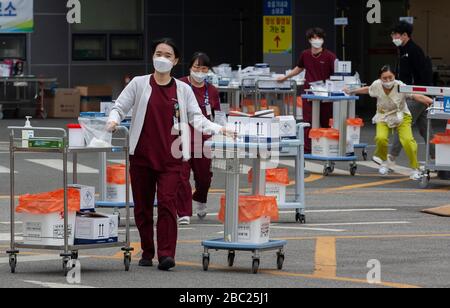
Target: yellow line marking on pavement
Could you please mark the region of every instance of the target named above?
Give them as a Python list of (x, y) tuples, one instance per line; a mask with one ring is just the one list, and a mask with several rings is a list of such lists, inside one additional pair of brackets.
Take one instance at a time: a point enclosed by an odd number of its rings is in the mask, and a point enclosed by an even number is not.
[(336, 239), (332, 237), (320, 237), (316, 239), (315, 260), (315, 269), (314, 276), (328, 278), (332, 278), (336, 277), (337, 270), (336, 251)]
[(345, 186), (334, 188), (326, 189), (315, 192), (313, 193), (316, 194), (322, 194), (326, 193), (343, 191), (359, 189), (364, 188), (374, 187), (391, 184), (400, 183), (410, 181), (412, 181), (408, 178), (401, 178), (403, 179), (387, 180), (381, 181), (368, 183), (352, 185)]

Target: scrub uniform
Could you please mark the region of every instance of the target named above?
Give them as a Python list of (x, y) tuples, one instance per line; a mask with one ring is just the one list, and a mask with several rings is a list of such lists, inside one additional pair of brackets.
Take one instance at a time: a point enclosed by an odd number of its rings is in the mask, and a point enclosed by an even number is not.
[[(203, 153), (204, 146), (204, 142), (212, 137), (208, 135), (201, 135), (191, 127), (191, 160), (188, 162), (183, 162), (182, 173), (182, 180), (179, 191), (178, 217), (189, 217), (193, 215), (192, 204), (192, 200), (203, 204), (207, 204), (207, 199), (212, 180), (213, 174), (211, 171), (211, 162), (210, 156)], [(209, 120), (213, 120), (214, 111), (220, 111), (220, 97), (216, 88), (208, 83), (202, 88), (191, 86), (204, 116)], [(193, 194), (190, 182), (191, 170), (193, 171), (195, 183), (195, 191)], [(189, 77), (185, 77), (180, 80), (190, 85)]]
[[(337, 56), (327, 49), (323, 49), (322, 53), (318, 56), (313, 55), (311, 48), (303, 52), (298, 60), (297, 67), (305, 69), (306, 71), (305, 80), (306, 78), (305, 89), (310, 89), (310, 83), (320, 81), (324, 81), (330, 78), (334, 73), (334, 67)], [(329, 128), (329, 121), (333, 116), (333, 103), (322, 103), (321, 107), (320, 124), (322, 128)], [(312, 102), (305, 100), (303, 102), (303, 114), (304, 122), (312, 124)], [(305, 153), (311, 153), (311, 140), (309, 137), (310, 128), (305, 128)]]
[(177, 222), (177, 192), (181, 179), (182, 160), (174, 158), (171, 151), (172, 144), (179, 138), (178, 134), (173, 135), (172, 130), (176, 117), (179, 122), (179, 108), (177, 100), (177, 86), (174, 79), (166, 86), (159, 86), (152, 75), (150, 81), (152, 92), (146, 112), (144, 125), (134, 155), (130, 156), (130, 171), (135, 207), (135, 219), (140, 234), (143, 253), (143, 259), (152, 260), (155, 254), (153, 209), (154, 205), (155, 193), (157, 193), (158, 206), (157, 241), (158, 256), (159, 260), (168, 257), (175, 258), (178, 227)]

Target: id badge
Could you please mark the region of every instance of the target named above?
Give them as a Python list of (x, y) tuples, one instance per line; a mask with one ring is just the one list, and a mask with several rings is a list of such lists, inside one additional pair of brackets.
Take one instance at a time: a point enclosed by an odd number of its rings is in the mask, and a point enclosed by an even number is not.
[(173, 119), (173, 123), (174, 129), (178, 131), (180, 130), (180, 126), (179, 123), (180, 125), (178, 118), (179, 117), (174, 116)]
[(206, 115), (208, 116), (212, 116), (212, 109), (210, 104), (209, 104), (205, 106), (206, 110)]

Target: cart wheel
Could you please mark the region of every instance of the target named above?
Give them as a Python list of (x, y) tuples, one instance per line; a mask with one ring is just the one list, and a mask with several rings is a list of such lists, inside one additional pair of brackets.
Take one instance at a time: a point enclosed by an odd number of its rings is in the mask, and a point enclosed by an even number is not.
[(208, 256), (203, 256), (203, 260), (202, 265), (203, 263), (203, 269), (205, 272), (208, 271), (210, 262), (210, 257)]
[(131, 254), (127, 252), (127, 253), (124, 254), (124, 261), (125, 271), (128, 272), (130, 271), (131, 263), (132, 259)]
[(15, 274), (17, 265), (17, 256), (14, 254), (12, 254), (11, 256), (10, 254), (9, 261), (11, 272), (13, 274)]
[(252, 268), (252, 272), (253, 274), (257, 274), (259, 270), (260, 262), (260, 260), (258, 259), (253, 259)]
[(350, 172), (351, 176), (356, 176), (357, 170), (358, 168), (356, 164), (353, 165), (353, 163), (350, 167)]
[(230, 251), (228, 255), (228, 263), (229, 267), (233, 267), (235, 259), (235, 253), (234, 251)]
[(285, 259), (285, 255), (284, 254), (279, 252), (278, 254), (277, 252), (277, 266), (278, 270), (282, 270), (283, 268), (284, 263)]
[(78, 251), (72, 251), (72, 254), (71, 259), (74, 260), (78, 260), (79, 256), (79, 255)]
[(73, 266), (69, 266), (69, 261), (70, 263), (71, 259), (67, 257), (63, 258), (63, 266), (64, 276), (67, 277), (67, 276), (74, 266), (73, 264)]
[(423, 174), (421, 179), (419, 183), (420, 188), (425, 189), (427, 189), (429, 186), (429, 184), (431, 180), (431, 176), (428, 174)]
[(364, 161), (367, 161), (368, 159), (368, 152), (365, 150), (364, 149), (362, 154)]
[(332, 173), (332, 171), (331, 167), (325, 166), (323, 172), (323, 176), (327, 177), (328, 176)]
[(296, 222), (300, 223), (301, 224), (306, 224), (306, 216), (302, 214), (298, 213), (296, 215)]

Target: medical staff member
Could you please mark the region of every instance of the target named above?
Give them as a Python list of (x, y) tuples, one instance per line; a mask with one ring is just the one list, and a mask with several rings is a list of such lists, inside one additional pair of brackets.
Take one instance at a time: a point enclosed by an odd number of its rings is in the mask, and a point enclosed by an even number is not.
[[(178, 209), (179, 221), (179, 225), (190, 225), (190, 218), (193, 213), (193, 203), (194, 203), (197, 215), (200, 219), (204, 219), (207, 214), (207, 201), (213, 175), (211, 171), (211, 162), (210, 155), (206, 155), (203, 150), (205, 141), (211, 138), (211, 135), (206, 135), (196, 132), (192, 128), (191, 149), (191, 159), (183, 164), (182, 183), (180, 190), (180, 204)], [(211, 62), (209, 56), (202, 52), (196, 52), (191, 60), (189, 67), (190, 71), (190, 75), (181, 79), (189, 85), (193, 90), (200, 108), (204, 116), (208, 119), (213, 121), (214, 117), (216, 111), (220, 111), (220, 97), (219, 93), (215, 87), (207, 82), (207, 75), (211, 67)], [(195, 191), (192, 195), (192, 190), (190, 182), (191, 170), (193, 172), (195, 184)]]
[(180, 185), (183, 162), (190, 159), (190, 124), (197, 130), (212, 134), (227, 133), (226, 129), (209, 121), (203, 116), (191, 87), (185, 83), (174, 79), (171, 75), (173, 67), (178, 64), (180, 57), (180, 52), (171, 39), (163, 39), (155, 42), (152, 47), (155, 72), (151, 75), (135, 77), (119, 96), (109, 117), (108, 130), (113, 131), (129, 112), (133, 108), (133, 117), (130, 133), (130, 171), (135, 207), (135, 219), (140, 234), (143, 253), (139, 265), (146, 267), (153, 266), (152, 260), (155, 256), (153, 205), (156, 192), (158, 203), (157, 239), (157, 252), (159, 263), (158, 269), (165, 271), (175, 267), (175, 258), (178, 226), (177, 221), (177, 206), (178, 198), (177, 191)]
[(414, 100), (428, 106), (432, 104), (432, 99), (422, 95), (408, 95), (399, 92), (399, 86), (405, 84), (395, 79), (396, 73), (390, 66), (385, 66), (380, 70), (379, 79), (370, 86), (351, 91), (347, 89), (344, 90), (349, 94), (368, 94), (372, 97), (377, 98), (377, 113), (373, 120), (376, 125), (376, 146), (375, 157), (380, 159), (381, 167), (379, 171), (381, 175), (385, 176), (389, 174), (391, 166), (387, 162), (388, 157), (389, 135), (392, 130), (397, 130), (402, 145), (409, 159), (412, 170), (411, 177), (412, 180), (420, 180), (421, 176), (417, 154), (418, 146), (416, 141), (413, 136), (412, 125), (413, 118), (407, 104), (407, 100)]
[[(320, 28), (313, 28), (307, 31), (306, 36), (311, 46), (311, 48), (302, 52), (298, 61), (297, 66), (293, 69), (291, 73), (278, 79), (281, 82), (285, 81), (297, 75), (306, 70), (304, 90), (310, 89), (310, 83), (328, 80), (334, 73), (336, 55), (332, 52), (323, 47), (325, 42), (326, 34), (324, 30)], [(333, 116), (333, 107), (332, 103), (321, 104), (321, 112), (320, 119), (321, 127), (328, 128), (330, 120)], [(312, 124), (312, 102), (304, 100), (303, 105), (303, 121)], [(311, 140), (309, 137), (310, 128), (305, 128), (305, 153), (310, 154), (311, 152)]]

